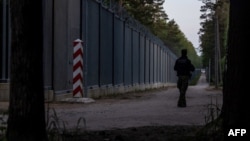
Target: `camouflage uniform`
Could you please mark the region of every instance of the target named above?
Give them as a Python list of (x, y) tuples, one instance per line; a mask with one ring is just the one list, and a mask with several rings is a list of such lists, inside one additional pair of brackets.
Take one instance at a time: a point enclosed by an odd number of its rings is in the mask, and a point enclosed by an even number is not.
[(188, 87), (188, 82), (191, 75), (191, 72), (194, 71), (195, 68), (194, 67), (190, 60), (187, 58), (186, 53), (187, 55), (187, 50), (183, 49), (185, 50), (182, 50), (182, 56), (176, 60), (174, 68), (175, 71), (177, 71), (178, 80), (177, 82), (177, 86), (180, 92), (180, 94), (177, 106), (180, 107), (186, 107), (186, 101), (185, 97), (186, 91)]
[(180, 94), (178, 102), (178, 107), (186, 107), (186, 99), (185, 97), (186, 91), (188, 87), (189, 76), (179, 76), (177, 83), (177, 86), (179, 90)]

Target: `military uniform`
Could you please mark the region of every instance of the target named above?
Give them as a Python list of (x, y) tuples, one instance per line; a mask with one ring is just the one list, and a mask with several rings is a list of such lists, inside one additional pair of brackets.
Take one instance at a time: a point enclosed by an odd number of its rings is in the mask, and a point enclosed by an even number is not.
[(194, 71), (195, 68), (194, 67), (190, 60), (186, 57), (187, 52), (186, 50), (182, 50), (182, 56), (176, 60), (174, 68), (175, 71), (177, 71), (178, 80), (177, 83), (177, 88), (178, 88), (180, 93), (177, 106), (180, 107), (186, 107), (186, 98), (185, 98), (187, 87), (188, 89), (188, 82), (191, 76), (191, 72)]

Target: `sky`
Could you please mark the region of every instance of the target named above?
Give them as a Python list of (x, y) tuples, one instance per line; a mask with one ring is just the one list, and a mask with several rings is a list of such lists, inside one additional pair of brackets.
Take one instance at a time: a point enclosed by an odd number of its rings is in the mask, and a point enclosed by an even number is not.
[[(200, 0), (165, 0), (164, 7), (164, 9), (168, 16), (169, 20), (170, 20), (174, 19), (177, 24), (178, 24), (180, 29), (185, 35), (187, 39), (191, 42), (192, 42), (193, 46), (196, 48), (199, 48), (199, 37), (198, 33), (200, 28), (200, 14), (201, 16), (200, 8), (203, 4), (202, 3)], [(200, 54), (197, 49), (196, 50), (198, 55)]]

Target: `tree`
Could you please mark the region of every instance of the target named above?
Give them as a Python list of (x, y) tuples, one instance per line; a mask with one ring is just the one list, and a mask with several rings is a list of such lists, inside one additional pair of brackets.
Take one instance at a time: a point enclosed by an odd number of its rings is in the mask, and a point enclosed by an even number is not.
[[(221, 66), (224, 66), (224, 62), (226, 51), (226, 47), (228, 46), (224, 43), (227, 41), (228, 20), (228, 16), (229, 0), (203, 0), (201, 1), (205, 4), (201, 7), (200, 12), (201, 10), (202, 14), (199, 18), (203, 21), (200, 23), (202, 28), (201, 28), (199, 32), (200, 38), (200, 49), (202, 52), (202, 60), (204, 67), (209, 67), (211, 72), (210, 73), (210, 82), (216, 82), (216, 76), (217, 72), (222, 72), (224, 68), (221, 68)], [(215, 53), (219, 54), (218, 55), (218, 60), (217, 57), (215, 57)], [(216, 46), (220, 48), (216, 50)], [(219, 77), (220, 76), (222, 75), (219, 73)], [(220, 70), (217, 70), (217, 66), (218, 68)]]
[(245, 28), (250, 24), (246, 19), (246, 13), (248, 5), (246, 1), (230, 0), (229, 26), (228, 37), (227, 65), (227, 69), (225, 75), (223, 90), (223, 103), (222, 112), (224, 132), (227, 137), (229, 129), (242, 128), (250, 128), (250, 112), (248, 102), (249, 104), (248, 80), (247, 75), (248, 77), (248, 71), (247, 66), (249, 63), (249, 54), (247, 50), (248, 46), (247, 47), (248, 41), (247, 36), (248, 32)]
[(7, 132), (7, 141), (44, 141), (48, 140), (46, 132), (45, 119), (44, 97), (43, 82), (43, 68), (42, 70), (43, 62), (43, 21), (42, 4), (42, 0), (10, 0), (11, 24), (11, 67), (10, 90), (9, 112)]
[(142, 24), (149, 28), (151, 31), (152, 32), (154, 33), (154, 25), (157, 21), (162, 20), (167, 20), (168, 18), (168, 17), (163, 8), (163, 4), (165, 0), (124, 0), (123, 3), (125, 8), (132, 17), (137, 20)]

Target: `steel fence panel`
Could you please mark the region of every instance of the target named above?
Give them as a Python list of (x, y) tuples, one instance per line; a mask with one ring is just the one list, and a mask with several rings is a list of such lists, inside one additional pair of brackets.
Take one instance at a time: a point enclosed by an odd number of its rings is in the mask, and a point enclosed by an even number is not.
[(167, 75), (166, 76), (167, 72), (166, 69), (167, 71), (166, 66), (166, 62), (167, 60), (166, 55), (167, 53), (165, 49), (163, 49), (163, 53), (162, 62), (162, 66), (163, 70), (162, 68), (163, 73), (161, 74), (163, 74), (162, 79), (163, 77), (163, 82), (166, 83), (167, 81), (166, 77)]
[(132, 40), (131, 36), (132, 34), (132, 30), (127, 24), (125, 27), (125, 37), (124, 42), (125, 40), (124, 57), (124, 84), (127, 85), (131, 85), (132, 81), (132, 54), (131, 56), (132, 50)]
[[(54, 8), (54, 35), (54, 50), (53, 54), (54, 58), (54, 71), (55, 71), (53, 80), (54, 82), (54, 89), (55, 93), (60, 94), (65, 92), (63, 91), (68, 91), (70, 88), (72, 91), (72, 87), (69, 87), (68, 73), (69, 63), (68, 57), (69, 55), (69, 49), (67, 37), (68, 37), (68, 30), (63, 30), (68, 28), (68, 10), (64, 10), (69, 8), (68, 7), (68, 1), (66, 0), (55, 0), (54, 3), (55, 3)], [(72, 49), (72, 46), (69, 48)]]
[(0, 67), (0, 83), (8, 83), (10, 78), (10, 56), (11, 46), (11, 42), (10, 38), (11, 36), (10, 17), (9, 19), (10, 15), (9, 1), (5, 0), (1, 0), (3, 1), (0, 1), (0, 21), (1, 25), (0, 30)]
[(100, 37), (99, 33), (100, 29), (100, 20), (99, 16), (100, 12), (99, 3), (89, 0), (88, 3), (88, 18), (86, 22), (88, 22), (87, 27), (88, 31), (87, 36), (87, 41), (86, 41), (88, 45), (87, 54), (88, 58), (87, 59), (87, 66), (88, 64), (87, 71), (88, 78), (87, 81), (87, 85), (90, 87), (95, 86), (99, 86), (99, 68), (100, 70), (99, 63), (99, 49), (100, 41), (99, 37)]
[(113, 14), (111, 13), (106, 9), (102, 8), (101, 10), (100, 17), (101, 21), (100, 22), (101, 29), (100, 30), (100, 85), (108, 85), (112, 84), (113, 76), (113, 35)]
[(159, 63), (158, 70), (159, 68), (158, 73), (158, 81), (161, 82), (162, 82), (162, 58), (163, 60), (162, 55), (162, 50), (161, 46), (158, 46), (158, 51), (159, 49), (158, 54), (159, 52), (158, 61), (159, 59), (158, 65)]
[(132, 56), (133, 54), (132, 59), (132, 69), (133, 73), (132, 71), (133, 84), (138, 84), (139, 82), (139, 56), (140, 58), (139, 49), (139, 33), (135, 30), (133, 30), (132, 33)]
[(116, 16), (114, 19), (114, 52), (114, 71), (113, 76), (114, 74), (114, 85), (122, 84), (123, 82), (124, 64), (124, 31), (124, 22), (118, 18)]
[(153, 74), (154, 78), (153, 76), (153, 82), (156, 83), (158, 81), (157, 76), (158, 72), (157, 74), (158, 70), (158, 48), (156, 43), (153, 44), (154, 54), (154, 58), (153, 65), (154, 63), (153, 67), (154, 66), (153, 72), (154, 70)]
[(44, 85), (45, 89), (52, 89), (53, 83), (53, 78), (52, 80), (53, 75), (51, 74), (53, 74), (52, 69), (53, 71), (53, 56), (52, 58), (53, 50), (53, 35), (51, 31), (53, 30), (53, 25), (52, 14), (51, 14), (53, 10), (53, 5), (51, 0), (45, 0), (44, 3), (45, 4), (44, 9), (45, 7), (44, 14), (44, 35), (46, 35), (43, 39), (44, 44), (43, 51), (43, 58), (44, 62), (43, 66), (44, 72)]
[(150, 83), (150, 42), (148, 38), (146, 38), (146, 40), (145, 44), (146, 42), (145, 47), (145, 83), (148, 84)]
[(169, 61), (170, 63), (169, 59), (170, 57), (169, 56), (169, 52), (167, 52), (166, 55), (166, 71), (167, 77), (166, 75), (166, 80), (168, 83), (170, 79), (169, 78), (170, 74), (169, 69)]
[(145, 40), (145, 36), (144, 34), (140, 34), (139, 39), (140, 37), (139, 42), (140, 42), (139, 45), (139, 52), (140, 56), (139, 61), (139, 82), (140, 84), (144, 84), (145, 82), (145, 59), (146, 61), (145, 54), (145, 47), (146, 49)]
[(152, 84), (154, 81), (154, 50), (153, 43), (154, 42), (150, 41), (149, 52), (150, 52), (149, 56), (150, 54), (149, 59), (150, 57), (150, 63), (149, 61), (150, 65), (149, 67), (150, 69), (149, 77), (150, 79), (149, 83)]

